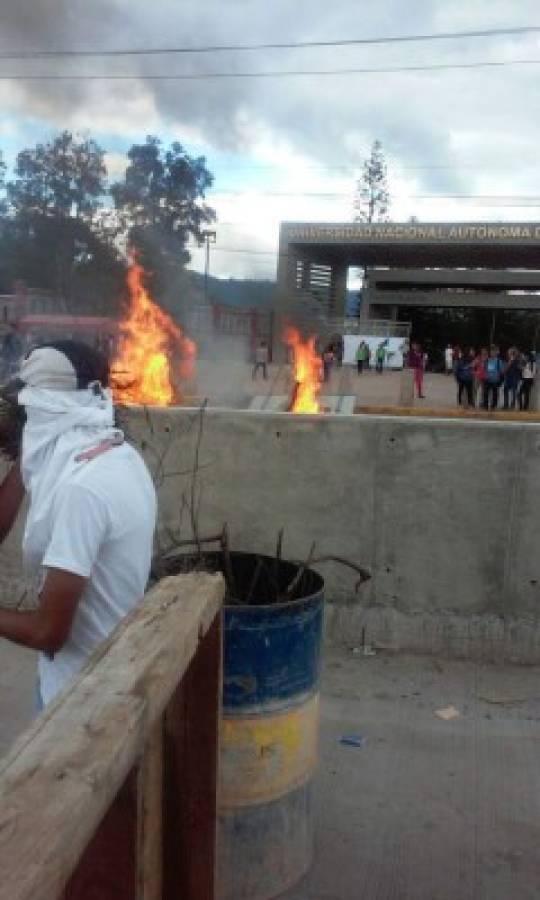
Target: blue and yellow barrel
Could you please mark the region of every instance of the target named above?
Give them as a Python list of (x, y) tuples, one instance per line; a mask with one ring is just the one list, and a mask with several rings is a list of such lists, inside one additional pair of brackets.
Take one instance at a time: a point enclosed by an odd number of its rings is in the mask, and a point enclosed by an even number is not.
[[(219, 900), (265, 900), (277, 896), (299, 880), (309, 867), (313, 849), (313, 778), (317, 762), (319, 721), (319, 691), (323, 614), (323, 578), (309, 569), (303, 578), (301, 599), (283, 603), (267, 603), (264, 594), (248, 605), (225, 606), (224, 672), (218, 844), (219, 860)], [(279, 577), (286, 585), (297, 570), (294, 564), (282, 562)], [(234, 554), (235, 570), (241, 558), (249, 554)], [(266, 564), (275, 567), (275, 561), (267, 559)]]

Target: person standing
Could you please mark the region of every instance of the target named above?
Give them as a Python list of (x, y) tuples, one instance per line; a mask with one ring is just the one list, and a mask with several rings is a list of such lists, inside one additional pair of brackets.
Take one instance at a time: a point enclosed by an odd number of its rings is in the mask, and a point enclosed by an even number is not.
[(323, 354), (323, 379), (326, 384), (330, 379), (332, 369), (334, 362), (334, 353), (332, 347), (332, 345), (328, 345)]
[(414, 383), (417, 393), (418, 399), (425, 399), (423, 392), (424, 366), (424, 359), (422, 349), (419, 343), (413, 341), (408, 356), (408, 366), (413, 370), (414, 376)]
[(454, 352), (451, 344), (449, 342), (444, 352), (445, 364), (445, 370), (447, 375), (451, 375), (454, 370)]
[(489, 409), (493, 410), (497, 408), (498, 404), (499, 391), (504, 375), (504, 365), (499, 355), (499, 348), (495, 345), (491, 345), (488, 357), (485, 363), (485, 373), (483, 399), (483, 405), (485, 410)]
[(537, 367), (535, 353), (531, 352), (525, 356), (524, 365), (522, 371), (522, 379), (519, 391), (519, 410), (524, 411), (529, 410), (530, 404), (530, 397), (532, 389), (537, 372)]
[(269, 354), (268, 345), (263, 339), (255, 351), (255, 362), (252, 373), (252, 379), (255, 380), (258, 371), (262, 368), (263, 377), (266, 381), (268, 377), (267, 366), (268, 366)]
[(370, 347), (368, 342), (364, 340), (364, 369), (370, 370)]
[(26, 570), (41, 580), (38, 608), (31, 610), (0, 609), (0, 637), (39, 651), (39, 708), (51, 701), (74, 678), (94, 651), (143, 597), (149, 575), (156, 518), (156, 496), (150, 475), (139, 453), (124, 438), (124, 434), (115, 427), (112, 395), (108, 388), (109, 368), (106, 358), (82, 343), (65, 340), (39, 346), (25, 358), (15, 379), (1, 390), (8, 411), (4, 415), (12, 424), (0, 434), (0, 449), (13, 465), (0, 486), (0, 542), (8, 535), (26, 495), (29, 499), (23, 543), (23, 556)]
[(473, 384), (473, 365), (474, 359), (470, 352), (459, 353), (460, 355), (455, 367), (455, 375), (458, 387), (457, 398), (458, 407), (462, 405), (463, 397), (466, 397), (465, 407), (474, 407)]
[(338, 367), (342, 366), (344, 351), (344, 343), (343, 338), (340, 334), (335, 340), (333, 346), (334, 357)]
[(474, 394), (475, 406), (480, 408), (482, 404), (484, 383), (486, 375), (486, 364), (489, 354), (487, 348), (482, 348), (474, 359), (473, 366), (474, 388)]
[(357, 371), (359, 375), (363, 373), (364, 363), (365, 362), (367, 345), (366, 345), (365, 341), (361, 341), (358, 346), (356, 354)]
[(378, 346), (376, 352), (376, 372), (382, 375), (386, 356), (386, 341), (382, 341)]
[(514, 409), (516, 405), (517, 395), (521, 380), (521, 364), (519, 354), (516, 348), (509, 348), (507, 362), (504, 373), (504, 384), (503, 388), (504, 404), (504, 409)]

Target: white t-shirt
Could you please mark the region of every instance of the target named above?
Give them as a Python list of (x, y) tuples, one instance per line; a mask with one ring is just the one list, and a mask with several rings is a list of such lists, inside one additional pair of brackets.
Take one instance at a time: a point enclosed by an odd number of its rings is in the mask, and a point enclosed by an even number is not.
[(445, 356), (446, 368), (450, 370), (453, 366), (453, 352), (452, 348), (446, 348), (445, 352)]
[(39, 664), (40, 688), (43, 702), (48, 703), (83, 666), (94, 648), (106, 638), (121, 620), (144, 595), (149, 573), (156, 516), (156, 499), (152, 480), (142, 459), (134, 448), (125, 443), (111, 449), (82, 466), (68, 482), (58, 489), (49, 513), (50, 540), (43, 558), (42, 567), (60, 569), (88, 578), (76, 612), (70, 634), (62, 649), (51, 658), (40, 653)]

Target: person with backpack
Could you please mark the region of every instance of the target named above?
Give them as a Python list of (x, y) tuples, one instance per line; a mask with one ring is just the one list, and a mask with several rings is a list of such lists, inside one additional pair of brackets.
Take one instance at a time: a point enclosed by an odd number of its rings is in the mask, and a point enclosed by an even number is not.
[(457, 400), (458, 406), (461, 406), (464, 395), (466, 396), (466, 401), (465, 406), (470, 407), (474, 407), (473, 382), (473, 374), (474, 356), (469, 352), (460, 353), (454, 369), (455, 375), (458, 387)]
[(515, 408), (518, 391), (521, 381), (521, 361), (517, 348), (510, 348), (508, 352), (508, 359), (504, 374), (504, 385), (503, 389), (504, 401), (504, 409)]
[(497, 408), (498, 404), (499, 391), (504, 375), (504, 365), (499, 355), (499, 348), (493, 344), (490, 348), (489, 355), (485, 363), (485, 374), (483, 398), (483, 405), (485, 410), (489, 409), (493, 410)]
[(522, 380), (520, 386), (518, 398), (519, 402), (519, 410), (524, 411), (529, 410), (530, 404), (530, 396), (537, 372), (536, 356), (534, 352), (525, 355), (522, 373)]

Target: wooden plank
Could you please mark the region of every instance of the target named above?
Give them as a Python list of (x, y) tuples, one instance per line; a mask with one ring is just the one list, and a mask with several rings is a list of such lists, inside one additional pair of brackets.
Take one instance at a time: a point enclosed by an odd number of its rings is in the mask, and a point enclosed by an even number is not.
[(216, 888), (216, 841), (217, 785), (221, 688), (221, 619), (216, 619), (167, 709), (165, 717), (165, 781), (164, 900), (214, 900)]
[(163, 717), (160, 717), (155, 725), (139, 767), (138, 780), (138, 800), (137, 883), (136, 900), (162, 900), (162, 850), (163, 830), (162, 826), (163, 806)]
[(3, 766), (0, 781), (0, 900), (57, 900), (89, 842), (141, 753), (152, 727), (165, 708), (217, 614), (225, 591), (222, 576), (197, 574), (164, 579), (118, 629), (105, 650), (100, 650), (68, 691), (43, 714), (15, 746)]

